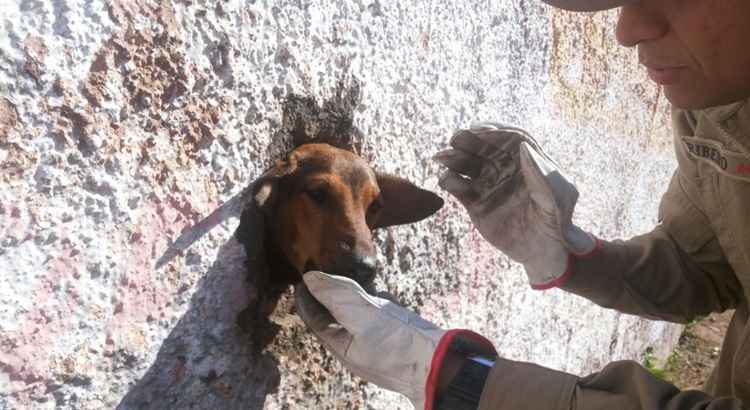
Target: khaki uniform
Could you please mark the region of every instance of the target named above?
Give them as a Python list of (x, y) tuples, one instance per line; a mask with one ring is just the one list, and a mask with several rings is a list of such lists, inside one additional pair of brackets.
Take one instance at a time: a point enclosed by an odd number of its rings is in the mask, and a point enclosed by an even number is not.
[(637, 363), (628, 361), (611, 363), (599, 372), (582, 378), (531, 364), (501, 360), (496, 363), (485, 384), (480, 409), (586, 410), (593, 409), (750, 409), (750, 326), (748, 308), (750, 297), (750, 101), (701, 110), (673, 110), (673, 121), (678, 167), (660, 205), (660, 224), (650, 233), (625, 241), (604, 242), (602, 248), (592, 257), (575, 261), (573, 274), (561, 288), (587, 298), (602, 306), (649, 318), (684, 323), (708, 313), (736, 309), (724, 342), (718, 363), (703, 391), (681, 391), (652, 375)]

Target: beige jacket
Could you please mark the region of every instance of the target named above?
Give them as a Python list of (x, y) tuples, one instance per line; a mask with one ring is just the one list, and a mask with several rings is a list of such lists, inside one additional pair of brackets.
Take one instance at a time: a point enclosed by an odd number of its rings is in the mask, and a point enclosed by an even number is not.
[(718, 363), (703, 391), (682, 391), (655, 377), (635, 362), (616, 362), (587, 377), (578, 377), (531, 364), (501, 360), (494, 366), (485, 385), (479, 409), (545, 410), (693, 409), (750, 409), (750, 326), (748, 308), (750, 297), (750, 101), (725, 106), (693, 111), (673, 110), (673, 121), (678, 167), (660, 205), (660, 224), (650, 233), (625, 241), (605, 242), (600, 252), (589, 259), (576, 261), (573, 275), (561, 288), (587, 298), (602, 306), (649, 318), (684, 323), (709, 313), (735, 309), (735, 314), (727, 333)]

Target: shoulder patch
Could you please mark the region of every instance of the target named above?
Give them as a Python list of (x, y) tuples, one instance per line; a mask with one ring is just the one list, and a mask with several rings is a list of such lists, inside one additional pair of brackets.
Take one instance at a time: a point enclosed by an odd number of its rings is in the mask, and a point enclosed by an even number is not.
[(684, 136), (680, 138), (687, 151), (693, 158), (710, 164), (721, 173), (732, 178), (750, 182), (750, 155), (736, 152), (727, 149), (720, 143), (716, 141), (702, 139), (693, 137)]

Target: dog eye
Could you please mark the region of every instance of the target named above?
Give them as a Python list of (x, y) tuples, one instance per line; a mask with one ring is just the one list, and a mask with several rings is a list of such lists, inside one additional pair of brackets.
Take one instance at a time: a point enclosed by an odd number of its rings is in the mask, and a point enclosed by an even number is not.
[(305, 194), (318, 204), (322, 204), (325, 203), (327, 196), (327, 192), (323, 189), (317, 188), (319, 189), (311, 189), (305, 190)]
[(367, 210), (368, 214), (375, 214), (379, 212), (383, 207), (382, 199), (379, 197), (372, 202)]

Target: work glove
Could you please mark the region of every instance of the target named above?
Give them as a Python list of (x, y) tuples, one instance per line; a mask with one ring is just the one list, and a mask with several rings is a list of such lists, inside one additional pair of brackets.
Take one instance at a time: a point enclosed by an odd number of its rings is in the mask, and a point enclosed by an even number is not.
[(390, 301), (369, 294), (353, 280), (342, 276), (329, 275), (323, 272), (311, 271), (303, 275), (304, 284), (298, 285), (295, 291), (295, 304), (300, 317), (324, 346), (355, 375), (386, 389), (398, 392), (406, 396), (417, 409), (433, 409), (435, 391), (443, 360), (449, 349), (463, 354), (475, 353), (494, 358), (496, 353), (491, 343), (482, 336), (467, 330), (444, 330), (414, 313)]
[(491, 123), (480, 123), (467, 130), (461, 130), (454, 134), (450, 142), (452, 148), (436, 154), (433, 158), (448, 168), (441, 177), (439, 185), (458, 199), (466, 208), (473, 223), (484, 238), (509, 257), (524, 266), (532, 289), (544, 289), (559, 286), (570, 275), (572, 258), (590, 256), (598, 247), (597, 239), (571, 223), (571, 219), (578, 196), (577, 188), (567, 180), (553, 160), (545, 154), (537, 142), (523, 130)]

